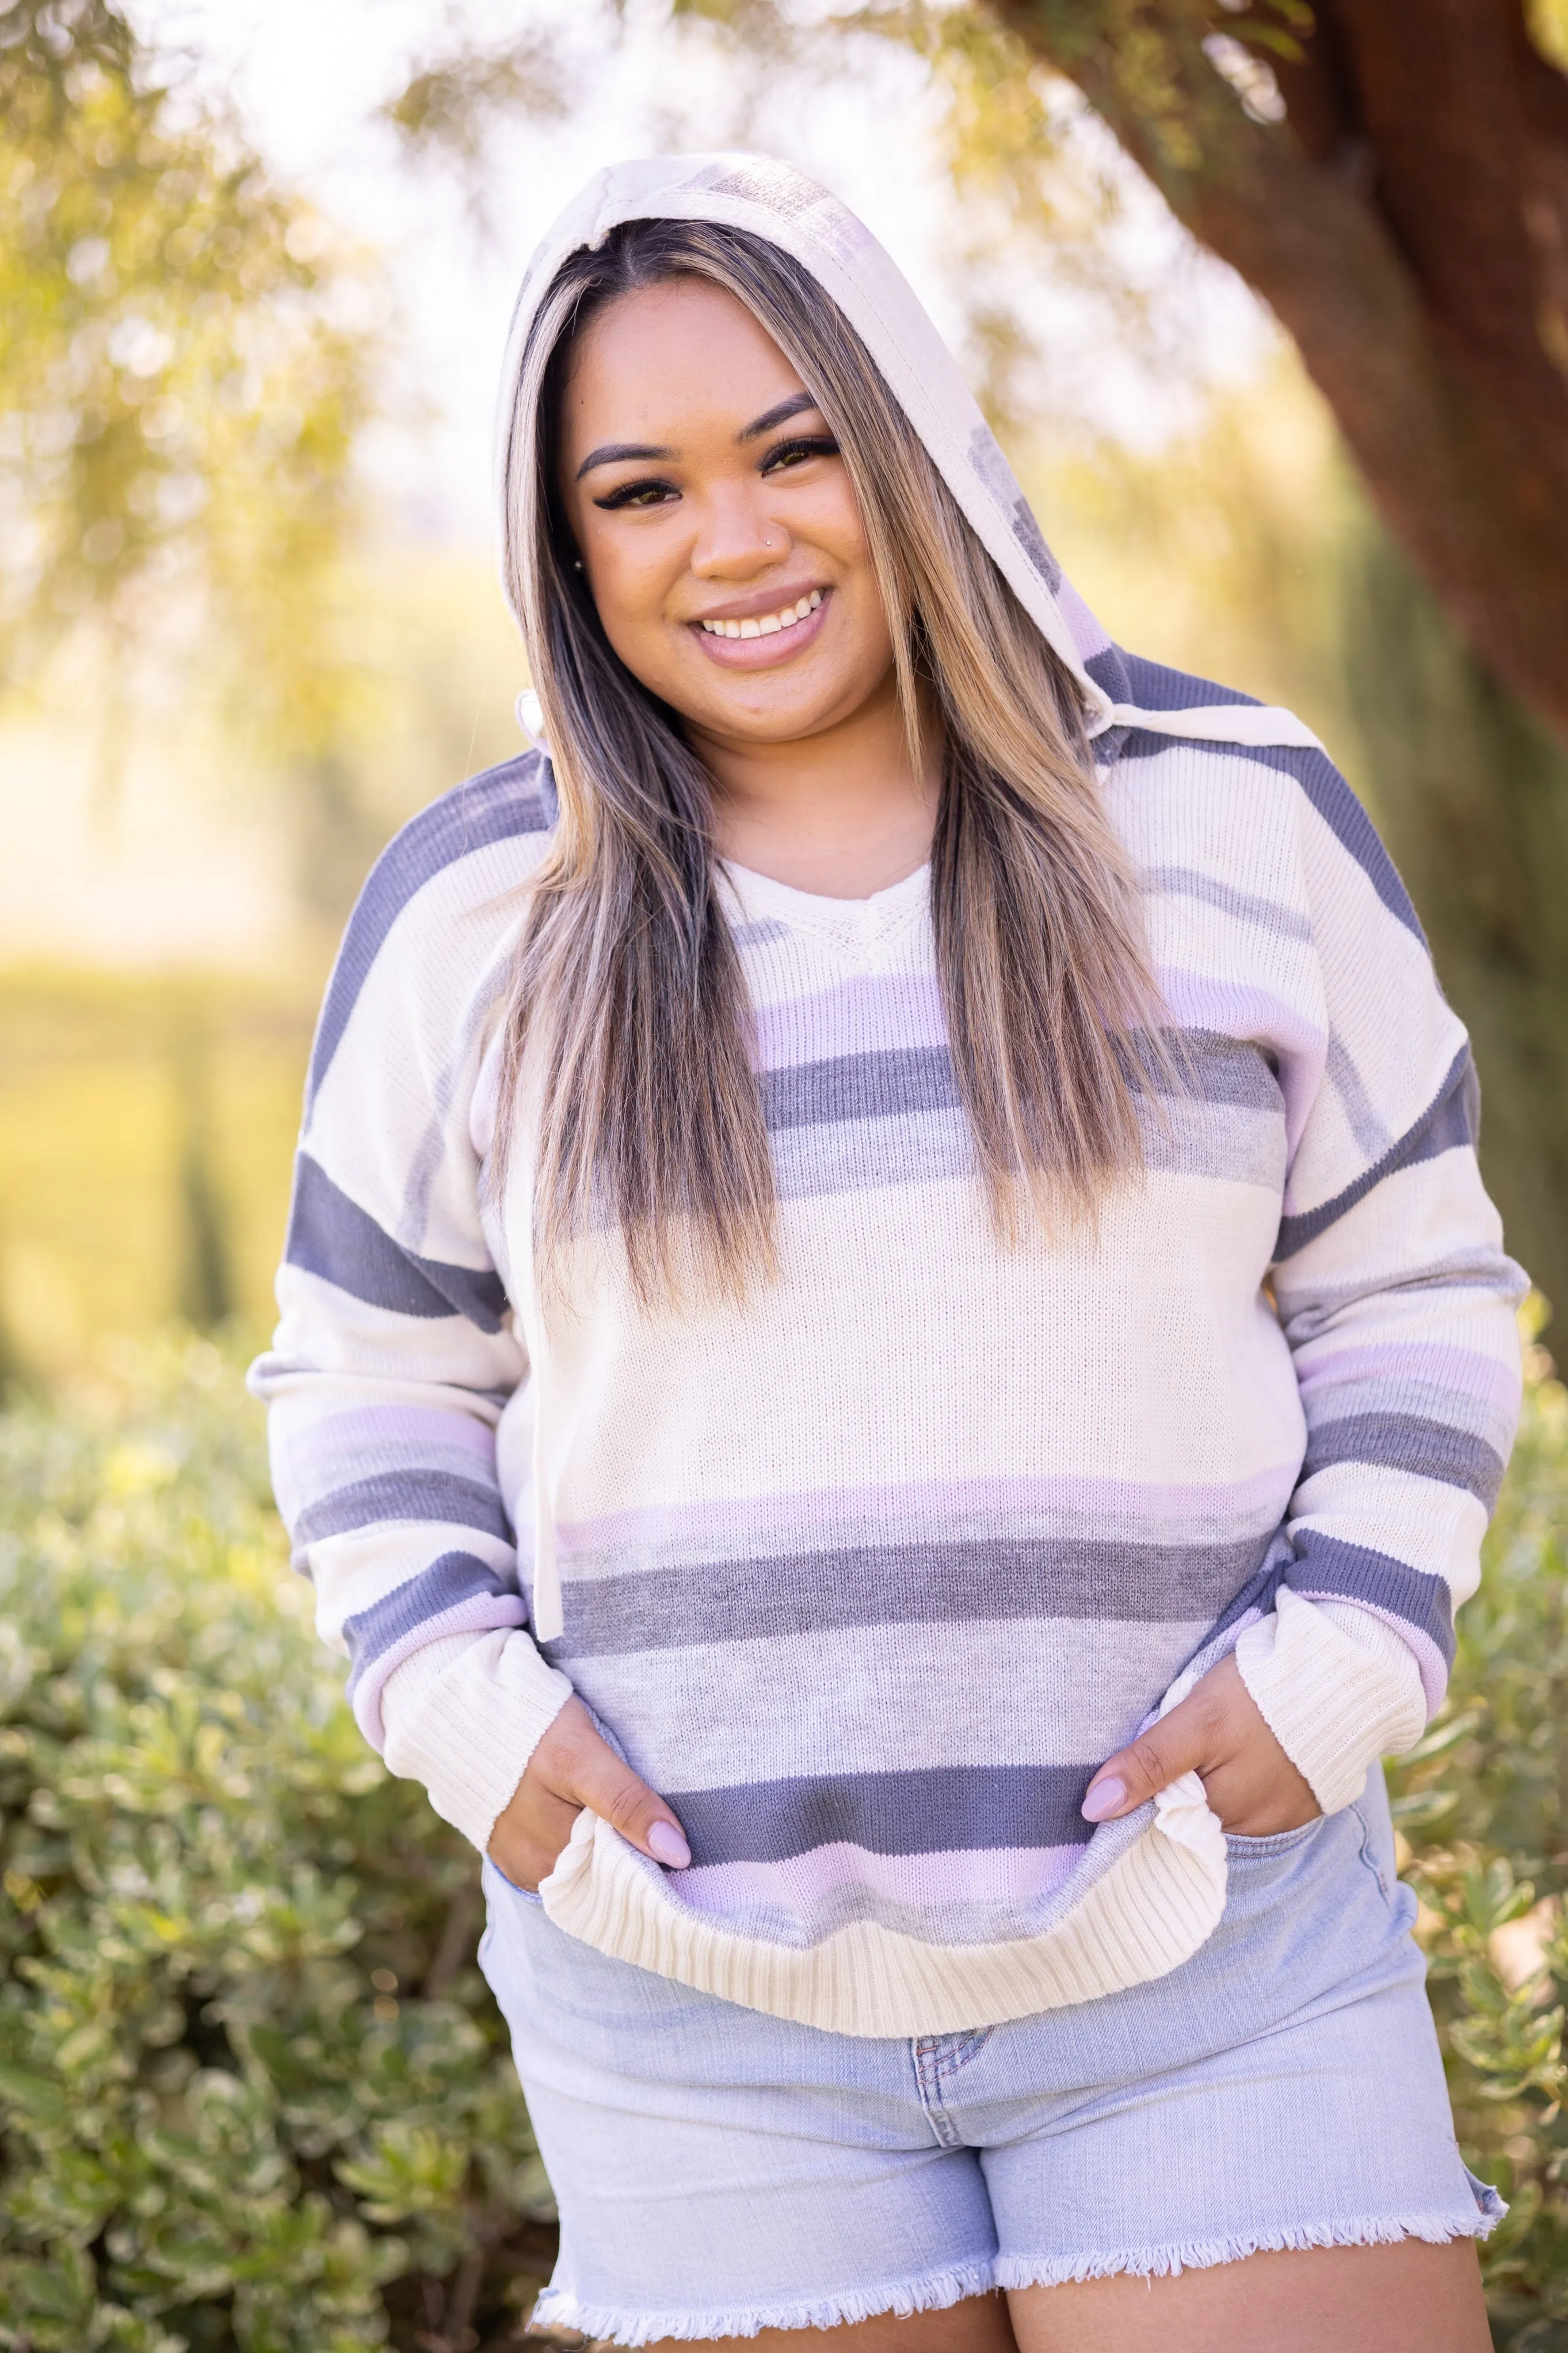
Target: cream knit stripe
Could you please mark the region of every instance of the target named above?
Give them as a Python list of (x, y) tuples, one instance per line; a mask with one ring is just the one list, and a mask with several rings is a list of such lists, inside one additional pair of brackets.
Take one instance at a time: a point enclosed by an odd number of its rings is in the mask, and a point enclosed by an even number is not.
[(425, 1644), (395, 1671), (382, 1692), (386, 1765), (393, 1773), (423, 1783), (436, 1810), (483, 1852), (498, 1815), (510, 1800), (536, 1746), (573, 1691), (569, 1679), (544, 1661), (528, 1637), (501, 1628), (478, 1636), (453, 1635)]
[(1076, 2002), (1165, 1974), (1189, 1957), (1212, 1932), (1224, 1907), (1226, 1877), (1224, 1837), (1188, 1776), (1144, 1833), (1095, 1883), (1057, 1929), (1044, 1936), (997, 1945), (944, 1948), (891, 1933), (874, 1921), (857, 1923), (819, 1946), (799, 1950), (737, 1938), (671, 1903), (664, 1880), (605, 1823), (585, 1813), (541, 1894), (550, 1918), (600, 1951), (749, 2008), (848, 2034), (882, 2036), (957, 2031)]
[(1393, 1630), (1354, 1605), (1309, 1602), (1286, 1588), (1279, 1592), (1275, 1612), (1244, 1631), (1237, 1644), (1237, 1660), (1244, 1683), (1281, 1746), (1309, 1783), (1325, 1813), (1336, 1810), (1360, 1794), (1371, 1757), (1401, 1752), (1419, 1738), (1428, 1718), (1419, 1670), (1408, 1646)]

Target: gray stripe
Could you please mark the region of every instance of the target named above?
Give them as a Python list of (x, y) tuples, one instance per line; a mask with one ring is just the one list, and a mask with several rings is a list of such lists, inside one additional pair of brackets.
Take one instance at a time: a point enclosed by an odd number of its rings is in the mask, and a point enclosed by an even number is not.
[(498, 1333), (507, 1303), (504, 1288), (493, 1267), (472, 1268), (422, 1257), (402, 1247), (369, 1212), (334, 1184), (318, 1162), (302, 1149), (296, 1156), (295, 1182), (286, 1250), (286, 1262), (313, 1274), (367, 1304), (426, 1321), (460, 1314), (486, 1333)]
[[(500, 1603), (519, 1600), (516, 1587), (500, 1572), (471, 1555), (454, 1552), (443, 1555), (424, 1570), (363, 1611), (345, 1620), (342, 1630), (353, 1664), (348, 1688), (351, 1695), (366, 1667), (400, 1640), (460, 1603), (489, 1595)], [(498, 1615), (497, 1622), (513, 1622)]]
[(548, 829), (554, 820), (555, 797), (552, 778), (543, 755), (531, 752), (467, 781), (426, 807), (408, 823), (377, 860), (356, 902), (328, 988), (314, 1044), (307, 1092), (308, 1105), (321, 1087), (374, 960), (404, 908), (437, 874), (459, 859), (524, 835)]
[(1341, 1037), (1331, 1031), (1325, 1047), (1325, 1071), (1341, 1099), (1348, 1124), (1360, 1150), (1370, 1158), (1379, 1157), (1392, 1142), (1389, 1130), (1373, 1103), (1357, 1068)]
[(1451, 1425), (1414, 1415), (1366, 1412), (1317, 1424), (1310, 1431), (1303, 1469), (1304, 1479), (1342, 1461), (1393, 1469), (1427, 1478), (1472, 1493), (1490, 1510), (1497, 1498), (1505, 1466), (1504, 1461), (1484, 1439)]
[(795, 1778), (718, 1789), (663, 1793), (685, 1831), (695, 1862), (778, 1862), (840, 1842), (888, 1856), (1089, 1843), (1092, 1831), (1079, 1810), (1099, 1760), (1066, 1767), (950, 1767), (931, 1770)]
[(1241, 921), (1256, 924), (1275, 935), (1309, 943), (1312, 937), (1311, 924), (1304, 915), (1280, 902), (1243, 892), (1192, 869), (1177, 866), (1163, 866), (1148, 869), (1142, 878), (1146, 888), (1203, 902)]
[(1205, 1030), (1184, 1029), (1169, 1033), (1178, 1080), (1178, 1099), (1190, 1103), (1194, 1096), (1205, 1106), (1235, 1107), (1281, 1115), (1285, 1100), (1278, 1078), (1263, 1050), (1252, 1042)]
[[(973, 1175), (974, 1157), (966, 1116), (957, 1108), (877, 1119), (860, 1118), (775, 1130), (772, 1138), (776, 1188), (784, 1200), (918, 1184), (952, 1182)], [(1234, 1103), (1216, 1106), (1189, 1100), (1142, 1101), (1139, 1119), (1145, 1170), (1194, 1176), (1256, 1186), (1279, 1200), (1284, 1182), (1287, 1142), (1276, 1090), (1276, 1104), (1265, 1112)], [(1260, 1063), (1261, 1079), (1272, 1088), (1274, 1082)]]
[[(1351, 1209), (1389, 1175), (1453, 1150), (1474, 1145), (1479, 1120), (1479, 1097), (1468, 1044), (1458, 1052), (1431, 1105), (1373, 1165), (1334, 1197), (1316, 1208), (1283, 1217), (1276, 1243), (1275, 1261), (1279, 1264), (1314, 1240)], [(1411, 1288), (1410, 1278), (1401, 1277), (1402, 1291)], [(1489, 1262), (1500, 1267), (1507, 1262), (1496, 1257)]]
[(319, 1497), (298, 1514), (293, 1533), (296, 1545), (304, 1545), (384, 1522), (396, 1521), (469, 1526), (510, 1543), (511, 1536), (497, 1489), (430, 1468), (401, 1471), (368, 1477)]
[(1145, 1623), (1213, 1619), (1267, 1556), (1270, 1536), (1252, 1537), (1204, 1546), (991, 1538), (946, 1543), (905, 1543), (721, 1562), (586, 1579), (564, 1578), (565, 1634), (547, 1648), (554, 1660), (808, 1632), (818, 1628), (1058, 1618)]
[(885, 1050), (782, 1067), (765, 1071), (762, 1077), (765, 1120), (770, 1131), (958, 1108), (959, 1099), (947, 1049)]

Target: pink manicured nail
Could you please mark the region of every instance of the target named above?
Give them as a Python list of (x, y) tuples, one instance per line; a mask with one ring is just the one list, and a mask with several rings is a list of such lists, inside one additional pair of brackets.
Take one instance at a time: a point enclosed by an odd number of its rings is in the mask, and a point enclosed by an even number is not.
[(1125, 1785), (1117, 1778), (1111, 1777), (1095, 1783), (1087, 1793), (1080, 1810), (1084, 1818), (1092, 1822), (1100, 1822), (1115, 1814), (1124, 1804), (1127, 1795)]
[(670, 1868), (682, 1869), (689, 1865), (691, 1860), (690, 1852), (686, 1841), (672, 1822), (661, 1820), (655, 1822), (647, 1833), (647, 1844), (649, 1852), (658, 1862)]

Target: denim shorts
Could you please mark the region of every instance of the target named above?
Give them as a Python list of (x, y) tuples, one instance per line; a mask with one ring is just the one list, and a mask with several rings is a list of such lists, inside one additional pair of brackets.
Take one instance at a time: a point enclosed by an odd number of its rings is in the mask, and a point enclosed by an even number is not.
[(561, 2259), (535, 2318), (627, 2345), (805, 2328), (944, 2306), (990, 2290), (1210, 2265), (1268, 2249), (1486, 2235), (1503, 2206), (1460, 2162), (1413, 1923), (1415, 1900), (1399, 1883), (1380, 1771), (1356, 1806), (1281, 1836), (1229, 1841), (1230, 1890), (1223, 1921), (1201, 1950), (1166, 1977), (1101, 1999), (990, 2028), (905, 2040), (851, 2037), (770, 2018), (605, 1957), (557, 1929), (538, 1903), (486, 1864), (489, 1915), (479, 1959), (510, 2028), (517, 2065), (562, 2217)]

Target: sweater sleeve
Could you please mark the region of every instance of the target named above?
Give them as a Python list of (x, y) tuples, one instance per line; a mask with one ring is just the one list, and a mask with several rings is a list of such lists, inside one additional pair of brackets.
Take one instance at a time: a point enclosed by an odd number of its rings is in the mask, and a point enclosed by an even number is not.
[(1300, 1387), (1307, 1436), (1302, 1472), (1289, 1506), (1273, 1610), (1237, 1641), (1237, 1665), (1260, 1710), (1328, 1811), (1355, 1797), (1374, 1757), (1410, 1746), (1442, 1697), (1452, 1659), (1454, 1613), (1479, 1582), (1480, 1545), (1512, 1442), (1521, 1390), (1516, 1309), (1528, 1280), (1503, 1253), (1500, 1222), (1482, 1187), (1477, 1158), (1478, 1093), (1466, 1032), (1442, 997), (1416, 915), (1373, 829), (1347, 786), (1317, 753), (1301, 758), (1300, 856), (1321, 986), (1321, 1048), (1282, 1072), (1294, 1136), (1271, 1281)]
[[(374, 870), (353, 917), (327, 994), (314, 1050), (279, 1293), (281, 1316), (272, 1349), (251, 1368), (250, 1388), (267, 1402), (274, 1485), (300, 1567), (314, 1583), (320, 1635), (348, 1658), (351, 1704), (372, 1746), (385, 1745), (382, 1696), (396, 1672), (431, 1651), (436, 1671), (421, 1674), (427, 1723), (388, 1759), (395, 1770), (418, 1770), (442, 1745), (441, 1668), (476, 1643), (491, 1667), (483, 1787), (460, 1756), (444, 1812), (484, 1834), (571, 1685), (532, 1647), (514, 1538), (497, 1478), (496, 1431), (502, 1409), (529, 1370), (481, 1219), (474, 1096), (507, 967), (505, 921), (544, 822), (533, 764), (520, 761), (437, 804), (405, 830)], [(510, 1781), (481, 1823), (488, 1794), (509, 1771)], [(445, 1728), (462, 1745), (448, 1704)]]

